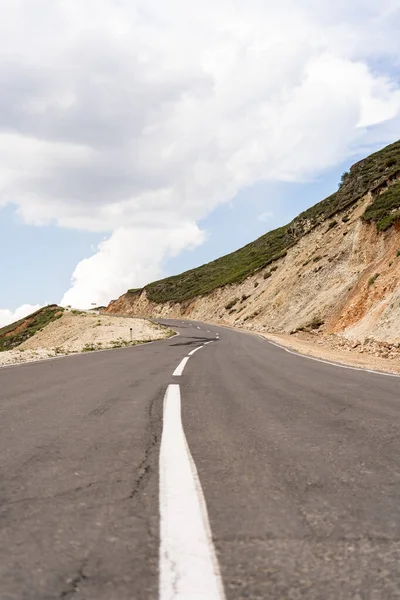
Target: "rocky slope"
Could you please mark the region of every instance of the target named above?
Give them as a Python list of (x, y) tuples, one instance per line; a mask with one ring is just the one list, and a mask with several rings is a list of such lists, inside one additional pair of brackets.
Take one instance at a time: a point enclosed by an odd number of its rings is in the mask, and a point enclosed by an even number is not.
[(65, 309), (56, 305), (50, 305), (40, 309), (24, 318), (0, 329), (0, 352), (12, 350), (31, 338), (51, 323), (61, 318)]
[[(0, 348), (0, 367), (12, 364), (39, 360), (69, 354), (119, 348), (162, 339), (169, 337), (175, 333), (168, 329), (141, 318), (120, 318), (109, 315), (99, 315), (89, 312), (64, 310), (54, 305), (43, 309), (21, 321), (9, 333), (14, 332), (14, 336), (6, 337), (7, 343), (4, 350)], [(16, 344), (21, 335), (24, 340), (22, 343)], [(28, 335), (36, 326), (36, 330), (32, 335)]]
[(356, 164), (343, 178), (343, 184), (337, 192), (299, 216), (288, 225), (269, 233), (237, 252), (194, 270), (150, 285), (141, 290), (131, 290), (107, 307), (109, 313), (147, 316), (182, 317), (214, 322), (265, 332), (309, 332), (328, 335), (356, 347), (362, 344), (382, 353), (395, 351), (400, 340), (400, 141)]

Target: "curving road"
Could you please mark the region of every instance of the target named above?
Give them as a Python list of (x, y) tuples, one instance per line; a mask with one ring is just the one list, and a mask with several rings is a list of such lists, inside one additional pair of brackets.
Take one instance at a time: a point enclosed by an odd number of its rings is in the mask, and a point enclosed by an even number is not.
[(242, 599), (373, 600), (400, 599), (400, 378), (330, 365), (290, 353), (258, 337), (196, 322), (164, 321), (181, 334), (169, 340), (131, 348), (74, 356), (0, 370), (0, 600), (90, 599), (95, 600), (235, 600)]

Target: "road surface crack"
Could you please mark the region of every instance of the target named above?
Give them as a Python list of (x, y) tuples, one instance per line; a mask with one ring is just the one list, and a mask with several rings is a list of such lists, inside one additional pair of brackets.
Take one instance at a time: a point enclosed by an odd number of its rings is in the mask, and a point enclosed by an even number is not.
[(154, 450), (158, 443), (158, 436), (154, 433), (155, 419), (153, 416), (153, 411), (155, 403), (159, 396), (156, 396), (150, 404), (149, 408), (150, 434), (150, 439), (144, 453), (144, 455), (137, 469), (139, 474), (134, 482), (131, 493), (129, 494), (129, 498), (131, 499), (135, 498), (145, 485), (149, 478), (152, 471), (149, 461)]
[(101, 480), (90, 482), (87, 484), (64, 490), (51, 495), (35, 496), (30, 497), (20, 498), (16, 500), (2, 500), (1, 505), (5, 507), (26, 502), (40, 502), (44, 501), (53, 500), (78, 493), (85, 490), (89, 489), (94, 486), (112, 483), (113, 485), (126, 482), (122, 479), (111, 480), (105, 479), (106, 480)]
[(173, 575), (172, 582), (171, 581), (172, 589), (172, 593), (169, 600), (174, 600), (178, 595), (179, 589), (178, 591), (179, 574), (177, 568), (176, 562), (172, 560), (167, 550), (166, 551), (165, 549), (164, 554), (166, 560), (170, 566), (170, 570)]
[(138, 469), (140, 473), (138, 477), (135, 481), (131, 493), (129, 494), (129, 498), (134, 498), (139, 492), (146, 479), (147, 479), (151, 472), (150, 465), (146, 464), (148, 457), (147, 454), (139, 466)]
[(72, 596), (80, 590), (80, 584), (84, 581), (88, 579), (84, 572), (84, 569), (87, 563), (86, 559), (79, 568), (76, 576), (68, 581), (68, 587), (64, 590), (60, 594), (59, 598), (64, 599), (70, 598)]

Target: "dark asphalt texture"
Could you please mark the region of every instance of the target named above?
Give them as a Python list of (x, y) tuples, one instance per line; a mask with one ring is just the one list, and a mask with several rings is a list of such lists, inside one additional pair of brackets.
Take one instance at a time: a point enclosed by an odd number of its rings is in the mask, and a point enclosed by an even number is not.
[[(168, 383), (181, 383), (183, 426), (203, 488), (227, 599), (317, 600), (363, 600), (400, 599), (400, 378), (340, 368), (291, 354), (254, 335), (194, 322), (165, 321), (182, 335), (148, 345), (83, 355), (0, 369), (0, 600), (157, 600), (159, 532), (158, 471), (163, 399)], [(217, 331), (221, 338), (193, 355), (180, 378), (172, 378), (173, 371), (190, 350), (214, 337)]]

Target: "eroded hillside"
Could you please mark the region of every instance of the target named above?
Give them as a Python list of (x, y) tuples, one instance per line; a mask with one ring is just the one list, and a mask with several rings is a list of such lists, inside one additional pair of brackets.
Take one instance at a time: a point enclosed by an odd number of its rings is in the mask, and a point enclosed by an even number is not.
[(268, 233), (243, 249), (194, 270), (148, 285), (142, 290), (132, 290), (110, 304), (106, 312), (149, 316), (184, 317), (227, 324), (260, 331), (287, 332), (309, 331), (340, 335), (351, 340), (364, 340), (368, 338), (393, 343), (400, 343), (400, 141), (352, 166), (338, 192), (301, 214), (288, 225)]

